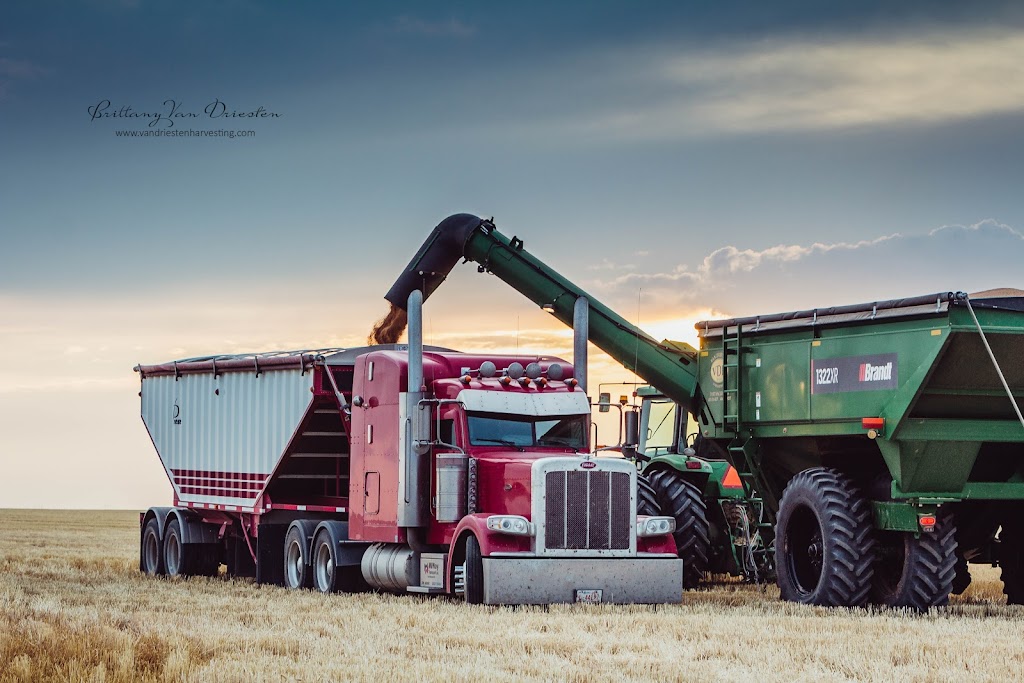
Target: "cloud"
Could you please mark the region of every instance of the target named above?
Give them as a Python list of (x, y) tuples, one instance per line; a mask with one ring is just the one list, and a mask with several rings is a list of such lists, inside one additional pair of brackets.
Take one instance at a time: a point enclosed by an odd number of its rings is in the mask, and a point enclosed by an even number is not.
[(438, 21), (430, 21), (407, 15), (402, 15), (395, 20), (394, 27), (397, 32), (418, 35), (444, 37), (457, 37), (461, 38), (473, 36), (478, 32), (476, 27), (454, 18)]
[[(580, 105), (560, 119), (540, 124), (547, 134), (609, 140), (651, 140), (682, 139), (710, 134), (736, 134), (849, 129), (916, 123), (932, 124), (1024, 111), (1024, 31), (1013, 29), (966, 30), (880, 37), (874, 36), (772, 39), (760, 42), (725, 43), (709, 47), (668, 48), (630, 47), (593, 58), (595, 77), (574, 81), (572, 96), (565, 106)], [(565, 66), (565, 77), (579, 65), (575, 60)]]
[[(0, 98), (4, 98), (11, 90), (13, 84), (18, 81), (31, 81), (48, 75), (52, 70), (29, 61), (6, 58), (0, 58)], [(1, 42), (0, 47), (5, 46)]]
[(895, 234), (857, 242), (782, 244), (759, 249), (724, 246), (708, 254), (695, 265), (681, 264), (663, 271), (638, 270), (623, 272), (614, 277), (588, 283), (587, 287), (613, 307), (631, 311), (636, 305), (636, 292), (640, 290), (650, 317), (663, 317), (673, 311), (688, 311), (698, 304), (728, 315), (743, 315), (889, 299), (948, 290), (979, 291), (995, 287), (1024, 287), (1020, 263), (1024, 262), (1024, 232), (989, 218), (969, 226), (946, 225), (922, 234)]

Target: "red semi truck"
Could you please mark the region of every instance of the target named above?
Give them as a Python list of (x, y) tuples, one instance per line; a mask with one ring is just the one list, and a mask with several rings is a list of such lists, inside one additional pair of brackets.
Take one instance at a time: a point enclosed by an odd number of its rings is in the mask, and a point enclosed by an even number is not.
[(421, 292), (409, 296), (409, 344), (271, 354), (198, 358), (136, 368), (141, 378), (142, 417), (174, 490), (174, 507), (154, 507), (141, 515), (140, 570), (151, 575), (214, 575), (224, 563), (229, 575), (254, 576), (258, 582), (331, 592), (373, 589), (395, 592), (455, 594), (474, 604), (543, 604), (557, 602), (673, 603), (681, 600), (683, 567), (674, 550), (674, 519), (660, 516), (654, 495), (627, 459), (594, 457), (590, 449), (590, 405), (569, 364), (557, 358), (472, 354), (421, 346)]

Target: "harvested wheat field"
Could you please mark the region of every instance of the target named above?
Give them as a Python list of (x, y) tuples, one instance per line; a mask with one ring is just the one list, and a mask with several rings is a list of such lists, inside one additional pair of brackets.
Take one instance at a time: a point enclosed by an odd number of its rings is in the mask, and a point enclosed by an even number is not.
[(194, 579), (183, 581), (143, 578), (136, 569), (137, 513), (0, 510), (0, 681), (67, 680), (71, 681), (414, 680), (723, 680), (925, 680), (946, 681), (1015, 679), (1024, 668), (1024, 607), (1005, 607), (997, 570), (976, 566), (974, 585), (949, 608), (921, 616), (898, 612), (811, 608), (778, 602), (775, 590), (735, 584), (687, 594), (681, 607), (556, 606), (549, 609), (474, 607), (450, 600), (370, 594), (329, 596), (254, 585), (246, 580)]

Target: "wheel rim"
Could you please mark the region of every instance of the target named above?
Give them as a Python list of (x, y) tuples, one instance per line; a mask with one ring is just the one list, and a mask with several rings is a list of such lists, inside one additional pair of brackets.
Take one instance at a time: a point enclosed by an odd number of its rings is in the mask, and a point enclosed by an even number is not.
[(329, 542), (322, 542), (318, 545), (315, 564), (316, 569), (315, 571), (317, 582), (317, 586), (320, 591), (325, 593), (333, 591), (334, 565), (334, 561)]
[(791, 575), (798, 590), (805, 595), (813, 593), (820, 583), (824, 562), (824, 547), (821, 526), (810, 508), (802, 507), (794, 511), (787, 526), (786, 537), (787, 559)]
[(179, 540), (176, 534), (172, 533), (168, 535), (166, 543), (167, 543), (165, 562), (168, 574), (173, 576), (179, 574), (180, 562), (180, 545)]
[(286, 557), (286, 575), (289, 587), (294, 588), (300, 587), (303, 581), (304, 565), (301, 546), (297, 540), (293, 539), (288, 546)]
[(156, 574), (159, 566), (159, 543), (156, 534), (149, 530), (145, 535), (144, 550), (145, 571), (149, 574)]

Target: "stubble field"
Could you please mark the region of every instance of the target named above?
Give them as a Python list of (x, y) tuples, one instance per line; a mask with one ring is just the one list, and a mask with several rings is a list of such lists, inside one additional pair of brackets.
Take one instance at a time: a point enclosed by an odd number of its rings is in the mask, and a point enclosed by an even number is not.
[(67, 680), (71, 681), (414, 680), (691, 681), (1014, 680), (1024, 671), (1024, 608), (1005, 606), (997, 570), (974, 566), (975, 584), (948, 608), (921, 616), (901, 612), (811, 608), (778, 602), (776, 589), (734, 584), (685, 594), (683, 606), (554, 606), (550, 608), (480, 608), (449, 600), (371, 594), (325, 596), (221, 578), (174, 581), (141, 577), (137, 570), (137, 513), (0, 510), (0, 681)]

